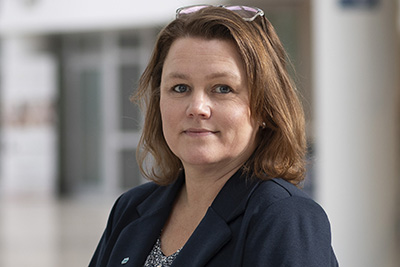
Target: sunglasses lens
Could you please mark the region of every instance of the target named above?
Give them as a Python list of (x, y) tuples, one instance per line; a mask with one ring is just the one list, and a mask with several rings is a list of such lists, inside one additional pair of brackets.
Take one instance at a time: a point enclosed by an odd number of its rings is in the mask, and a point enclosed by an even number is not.
[(182, 15), (186, 15), (194, 13), (204, 8), (208, 7), (210, 6), (204, 5), (199, 5), (197, 6), (191, 6), (182, 8), (177, 10), (177, 17), (181, 16)]
[(254, 7), (242, 6), (226, 6), (225, 8), (229, 10), (233, 11), (239, 15), (244, 19), (250, 20), (254, 19), (257, 15), (262, 15), (262, 14), (259, 9), (253, 8)]

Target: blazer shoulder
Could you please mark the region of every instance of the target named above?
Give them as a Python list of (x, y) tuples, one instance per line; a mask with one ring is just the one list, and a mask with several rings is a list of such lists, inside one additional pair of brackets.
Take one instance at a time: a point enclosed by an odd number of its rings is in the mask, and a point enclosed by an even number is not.
[(327, 220), (327, 216), (322, 207), (303, 191), (292, 184), (282, 179), (275, 178), (270, 180), (262, 182), (252, 195), (249, 205), (255, 207), (258, 212), (268, 211), (269, 216), (275, 212), (280, 213), (284, 211), (293, 216), (303, 217), (311, 213)]
[(148, 182), (131, 189), (122, 194), (116, 201), (114, 205), (114, 208), (116, 213), (123, 212), (123, 211), (132, 207), (136, 207), (141, 203), (158, 188), (161, 187), (153, 182)]
[[(337, 266), (337, 261), (331, 246), (331, 233), (329, 220), (323, 208), (300, 189), (286, 181), (282, 179), (274, 179), (262, 182), (254, 192), (247, 207), (248, 213), (249, 225), (247, 234), (248, 240), (246, 244), (246, 255), (244, 260), (245, 266), (258, 266), (262, 262), (271, 262), (273, 266)], [(266, 249), (261, 252), (259, 248)]]
[(118, 198), (117, 202), (118, 206), (122, 207), (123, 206), (130, 206), (134, 205), (135, 206), (139, 204), (160, 187), (160, 186), (156, 184), (153, 182), (148, 182), (143, 184), (136, 187), (130, 189), (124, 193)]
[(261, 182), (257, 189), (255, 191), (252, 197), (260, 198), (265, 205), (270, 205), (281, 200), (293, 197), (298, 197), (311, 200), (311, 198), (303, 191), (292, 184), (283, 179), (279, 178), (275, 178), (273, 179)]

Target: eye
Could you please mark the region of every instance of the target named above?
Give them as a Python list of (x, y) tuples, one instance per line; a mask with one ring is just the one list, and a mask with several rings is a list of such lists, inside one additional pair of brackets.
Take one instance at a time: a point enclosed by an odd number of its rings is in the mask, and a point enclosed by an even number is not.
[(189, 87), (188, 86), (183, 84), (181, 84), (174, 86), (172, 89), (174, 92), (181, 93), (187, 92), (189, 89)]
[(217, 86), (215, 89), (215, 92), (223, 94), (226, 94), (232, 92), (232, 90), (229, 86), (223, 85), (219, 85), (221, 86)]

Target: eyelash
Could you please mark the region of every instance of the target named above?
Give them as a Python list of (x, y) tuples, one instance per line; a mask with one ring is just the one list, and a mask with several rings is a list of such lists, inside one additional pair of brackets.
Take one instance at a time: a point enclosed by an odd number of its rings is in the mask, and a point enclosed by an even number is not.
[[(226, 85), (216, 85), (212, 91), (220, 94), (227, 94), (233, 92), (232, 88)], [(179, 84), (172, 87), (172, 91), (176, 92), (177, 93), (184, 93), (190, 90), (189, 86), (188, 86), (184, 84)], [(220, 89), (218, 93), (218, 88), (219, 89), (222, 88), (222, 87), (227, 89), (229, 91), (225, 92), (223, 92), (222, 93)], [(180, 91), (181, 88), (182, 90), (182, 87), (185, 87), (185, 91)]]
[(181, 84), (177, 84), (179, 85), (176, 85), (172, 87), (172, 91), (176, 92), (177, 93), (185, 93), (178, 90), (176, 89), (179, 88), (184, 87), (186, 88), (185, 92), (187, 92), (189, 90), (187, 85)]
[(222, 87), (228, 89), (228, 92), (223, 92), (225, 93), (220, 92), (218, 93), (224, 94), (231, 93), (233, 91), (232, 88), (226, 85), (220, 85), (216, 87), (215, 90), (216, 92), (217, 89)]

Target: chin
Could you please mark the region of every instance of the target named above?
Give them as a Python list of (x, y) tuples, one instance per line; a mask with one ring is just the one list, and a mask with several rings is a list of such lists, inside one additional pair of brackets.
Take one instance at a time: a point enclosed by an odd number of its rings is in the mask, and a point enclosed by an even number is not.
[(204, 166), (211, 165), (215, 164), (219, 162), (218, 160), (207, 157), (195, 156), (197, 154), (194, 154), (190, 156), (192, 157), (187, 157), (180, 160), (184, 163), (184, 167), (185, 165), (190, 166)]
[(188, 160), (182, 161), (189, 165), (196, 166), (203, 166), (215, 164), (216, 162), (211, 160), (205, 159), (195, 159), (191, 160)]

